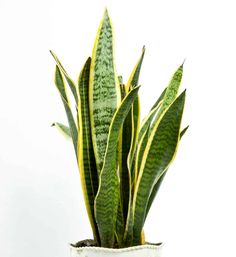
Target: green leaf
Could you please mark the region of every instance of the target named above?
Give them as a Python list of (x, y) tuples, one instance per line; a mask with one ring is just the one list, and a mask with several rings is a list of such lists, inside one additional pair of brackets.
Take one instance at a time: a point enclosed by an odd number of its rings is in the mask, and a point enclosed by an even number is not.
[(149, 133), (150, 129), (149, 128), (154, 116), (157, 114), (160, 109), (160, 108), (162, 101), (160, 100), (157, 105), (156, 104), (154, 108), (152, 108), (149, 114), (144, 120), (140, 129), (138, 137), (138, 141), (134, 158), (132, 165), (133, 173), (133, 187), (134, 187), (137, 180), (138, 175), (141, 161), (143, 156), (143, 153), (147, 143), (147, 141), (149, 137)]
[(119, 199), (119, 201), (117, 213), (116, 227), (115, 232), (116, 239), (118, 244), (119, 248), (123, 247), (123, 240), (125, 227), (124, 227), (125, 225), (124, 218), (122, 210), (122, 206), (121, 199)]
[(138, 138), (140, 123), (140, 104), (139, 95), (135, 100), (132, 107), (131, 111), (132, 129), (131, 145), (128, 157), (128, 164), (130, 170), (132, 165), (132, 164), (136, 148), (137, 142), (138, 142)]
[[(131, 111), (132, 125), (132, 132), (131, 145), (129, 153), (128, 160), (129, 170), (131, 167), (134, 156), (135, 150), (136, 150), (136, 146), (138, 139), (138, 135), (140, 123), (140, 104), (139, 95), (135, 100), (132, 107)], [(127, 86), (127, 90), (129, 90), (134, 87), (138, 86), (139, 77), (142, 64), (145, 52), (145, 47), (143, 47), (142, 54), (134, 68), (132, 73), (126, 86)]]
[(51, 125), (54, 126), (58, 129), (58, 131), (62, 133), (64, 137), (65, 136), (67, 139), (71, 139), (71, 135), (70, 128), (67, 126), (63, 124), (58, 122), (55, 122)]
[[(149, 134), (146, 134), (147, 130), (149, 130), (150, 125), (153, 119), (160, 109), (161, 104), (166, 91), (166, 89), (164, 89), (164, 90), (159, 97), (155, 103), (152, 107), (149, 113), (142, 122), (141, 127), (138, 134), (138, 140), (135, 151), (134, 158), (132, 164), (132, 172), (133, 170), (132, 179), (132, 187), (134, 187), (136, 182), (139, 170), (139, 166), (138, 164), (142, 158), (143, 151), (145, 148), (147, 141), (146, 139), (148, 138)], [(142, 152), (139, 151), (141, 150)]]
[(125, 228), (124, 237), (123, 247), (128, 247), (132, 245), (133, 237), (133, 212), (132, 201), (129, 207), (129, 211), (128, 214)]
[(98, 246), (100, 242), (98, 230), (95, 219), (94, 212), (94, 203), (95, 197), (97, 193), (98, 187), (98, 178), (95, 159), (92, 142), (91, 129), (89, 111), (88, 92), (89, 94), (89, 78), (90, 70), (91, 58), (88, 58), (80, 74), (78, 83), (79, 85), (79, 94), (80, 98), (78, 112), (80, 126), (79, 139), (78, 153), (79, 167), (83, 191), (86, 207), (90, 222), (93, 232), (94, 238)]
[(78, 136), (78, 132), (76, 124), (71, 110), (69, 100), (67, 94), (65, 85), (62, 74), (58, 66), (56, 64), (55, 79), (55, 84), (61, 96), (62, 101), (65, 109), (68, 121), (69, 126), (70, 128), (70, 132), (72, 139), (76, 156), (77, 158), (77, 150)]
[(126, 85), (126, 92), (130, 91), (133, 88), (137, 86), (138, 86), (139, 77), (140, 73), (143, 60), (145, 53), (145, 45), (142, 50), (142, 52), (141, 56), (135, 66), (134, 69), (133, 69), (128, 81)]
[(166, 89), (165, 94), (163, 98), (163, 100), (160, 111), (157, 114), (153, 123), (154, 124), (156, 124), (157, 121), (173, 102), (176, 98), (177, 97), (179, 88), (181, 83), (183, 72), (183, 63), (175, 72), (172, 77), (167, 88)]
[[(133, 194), (134, 189), (137, 179), (143, 154), (144, 151), (149, 137), (149, 128), (152, 121), (154, 117), (160, 109), (161, 104), (166, 91), (166, 89), (165, 89), (152, 107), (148, 115), (143, 121), (140, 129), (138, 135), (138, 142), (137, 142), (134, 156), (131, 169), (132, 170), (131, 187), (131, 194)], [(132, 203), (129, 204), (129, 205), (125, 231), (125, 242), (126, 246), (130, 245), (131, 242), (133, 238), (133, 232), (132, 228), (133, 224), (133, 210), (131, 205)]]
[(97, 195), (95, 201), (95, 215), (99, 230), (101, 241), (101, 246), (104, 247), (112, 248), (114, 244), (115, 229), (116, 225), (118, 204), (119, 204), (119, 181), (117, 173), (117, 163), (116, 159), (117, 149), (117, 144), (120, 130), (127, 115), (137, 95), (139, 87), (135, 87), (137, 88), (132, 89), (122, 102), (120, 106), (113, 116), (109, 131), (106, 150), (103, 167), (102, 168), (99, 179), (99, 187)]
[(162, 92), (160, 96), (152, 107), (149, 113), (144, 119), (142, 122), (141, 127), (139, 132), (138, 141), (140, 141), (147, 129), (150, 125), (153, 119), (160, 109), (160, 107), (163, 101), (163, 98), (166, 92), (166, 87), (163, 92)]
[(174, 158), (176, 153), (180, 135), (180, 129), (184, 105), (185, 99), (185, 90), (174, 102), (166, 111), (163, 115), (154, 126), (152, 130), (146, 147), (144, 152), (139, 174), (135, 188), (134, 196), (133, 200), (134, 220), (133, 231), (134, 235), (133, 244), (136, 245), (140, 244), (141, 234), (145, 219), (146, 211), (148, 200), (154, 186), (158, 180), (170, 165)]
[[(117, 242), (119, 247), (122, 247), (123, 241), (124, 230), (125, 226), (124, 217), (123, 204), (122, 206), (123, 198), (122, 200), (123, 195), (122, 186), (123, 183), (121, 182), (123, 178), (122, 176), (123, 166), (123, 164), (126, 169), (127, 165), (127, 158), (128, 154), (129, 153), (125, 154), (124, 150), (124, 146), (127, 146), (127, 144), (124, 144), (123, 137), (123, 131), (125, 127), (123, 124), (123, 127), (120, 132), (119, 140), (118, 145), (118, 163), (119, 167), (120, 185), (120, 194), (118, 212), (117, 216), (116, 229), (116, 236)], [(125, 98), (126, 94), (125, 89), (125, 85), (123, 84), (123, 80), (121, 76), (119, 76), (120, 87), (121, 97), (122, 101)], [(124, 157), (126, 156), (126, 160)]]
[[(152, 192), (149, 198), (146, 210), (145, 219), (145, 221), (148, 214), (153, 202), (160, 187), (168, 170), (168, 168), (160, 177), (156, 183), (152, 190)], [(184, 135), (187, 130), (189, 126), (185, 127), (180, 133), (180, 139), (181, 139), (183, 135)]]
[(137, 180), (139, 169), (140, 171), (140, 168), (143, 157), (144, 152), (149, 138), (149, 132), (150, 128), (149, 127), (151, 126), (149, 126), (146, 131), (144, 135), (142, 137), (139, 143), (138, 149), (137, 152), (137, 160), (136, 158), (137, 162), (135, 168), (136, 168), (136, 172), (135, 181)]
[[(122, 131), (122, 151), (121, 149), (122, 154), (120, 162), (120, 186), (121, 184), (120, 190), (123, 214), (124, 220), (126, 224), (127, 217), (129, 208), (131, 204), (131, 193), (132, 181), (131, 166), (135, 151), (138, 137), (138, 132), (140, 124), (140, 109), (139, 96), (135, 99), (131, 109), (125, 120)], [(143, 48), (141, 56), (135, 66), (125, 87), (125, 92), (127, 93), (135, 87), (138, 86), (139, 76), (145, 52), (144, 46)]]
[(144, 221), (144, 223), (146, 219), (148, 214), (153, 202), (160, 187), (162, 183), (162, 181), (163, 181), (168, 169), (160, 176), (160, 177), (156, 183), (153, 188), (150, 196), (148, 202), (146, 209)]
[(154, 108), (155, 110), (155, 107), (159, 106), (160, 103), (163, 99), (166, 93), (167, 88), (165, 88), (157, 100), (154, 104), (151, 109), (151, 112)]
[(107, 10), (106, 10), (98, 30), (94, 46), (92, 57), (90, 77), (89, 94), (90, 116), (94, 150), (98, 173), (101, 170), (103, 163), (106, 147), (107, 138), (111, 121), (114, 114), (120, 102), (120, 88), (118, 78), (115, 71), (113, 47), (113, 34), (111, 22)]
[(182, 138), (186, 132), (188, 130), (189, 126), (187, 126), (181, 131), (180, 136), (180, 138)]
[(126, 95), (125, 86), (124, 84), (120, 84), (121, 100), (122, 99), (123, 100)]
[(132, 137), (132, 116), (131, 111), (129, 111), (123, 125), (122, 130), (120, 146), (120, 150), (119, 159), (120, 157), (119, 164), (120, 184), (120, 189), (121, 203), (122, 207), (121, 207), (123, 214), (124, 221), (126, 222), (126, 221), (128, 210), (130, 196), (131, 178), (131, 174), (130, 170), (128, 166), (128, 157), (130, 150), (131, 143)]
[(76, 104), (77, 106), (78, 104), (78, 98), (76, 85), (73, 81), (69, 76), (68, 74), (62, 65), (58, 58), (54, 52), (50, 50), (50, 52), (54, 59), (57, 65), (61, 72), (65, 77), (68, 84), (74, 97)]
[(120, 74), (120, 76), (118, 76), (118, 80), (120, 85), (123, 85), (123, 78)]

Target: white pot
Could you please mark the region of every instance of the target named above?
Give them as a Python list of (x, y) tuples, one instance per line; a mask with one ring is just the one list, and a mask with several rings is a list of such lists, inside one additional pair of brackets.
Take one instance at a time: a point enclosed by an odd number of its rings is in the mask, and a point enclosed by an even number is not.
[(71, 257), (159, 257), (161, 256), (162, 244), (158, 245), (153, 245), (149, 244), (151, 245), (144, 245), (125, 248), (119, 249), (114, 249), (98, 247), (76, 247), (70, 246), (71, 253)]

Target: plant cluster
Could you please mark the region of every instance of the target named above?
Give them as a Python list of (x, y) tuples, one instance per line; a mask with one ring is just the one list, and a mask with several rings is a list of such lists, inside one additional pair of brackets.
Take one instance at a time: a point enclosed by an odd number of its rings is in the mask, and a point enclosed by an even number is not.
[[(78, 78), (78, 82), (74, 82), (70, 77), (55, 54), (51, 52), (56, 62), (55, 83), (61, 97), (66, 113), (68, 121), (68, 126), (58, 123), (53, 123), (72, 139), (73, 144), (78, 164), (86, 207), (93, 233), (95, 245), (110, 248), (119, 248), (137, 245), (145, 243), (143, 228), (147, 216), (154, 199), (166, 173), (175, 156), (181, 138), (187, 129), (181, 130), (181, 123), (185, 100), (185, 91), (178, 93), (183, 71), (183, 64), (179, 67), (173, 75), (168, 85), (154, 104), (146, 118), (140, 123), (139, 83), (138, 83), (140, 71), (145, 51), (144, 47), (141, 55), (130, 76), (128, 82), (124, 84), (121, 77), (117, 76), (114, 61), (113, 31), (110, 19), (106, 10), (98, 30), (91, 58), (87, 59)], [(73, 111), (66, 88), (67, 83), (72, 93), (76, 106), (76, 112)]]

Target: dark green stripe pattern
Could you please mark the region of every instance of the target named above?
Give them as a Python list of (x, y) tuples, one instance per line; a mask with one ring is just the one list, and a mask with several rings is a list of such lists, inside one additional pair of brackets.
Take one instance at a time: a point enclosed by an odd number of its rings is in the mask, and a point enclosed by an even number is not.
[(137, 188), (135, 189), (134, 204), (133, 202), (134, 210), (134, 223), (133, 232), (134, 234), (133, 245), (138, 245), (141, 241), (141, 233), (144, 223), (145, 219), (146, 209), (149, 197), (156, 182), (161, 176), (168, 167), (174, 157), (179, 140), (180, 127), (181, 123), (185, 99), (185, 90), (174, 102), (166, 112), (160, 121), (158, 125), (154, 125), (155, 130), (151, 132), (150, 140), (151, 140), (145, 151), (143, 161), (141, 165), (141, 169), (139, 174)]
[(139, 87), (137, 87), (132, 90), (129, 93), (124, 99), (121, 104), (119, 108), (114, 115), (109, 132), (108, 140), (107, 144), (106, 153), (102, 170), (100, 174), (99, 185), (98, 193), (95, 200), (95, 215), (99, 230), (100, 237), (101, 241), (101, 246), (104, 247), (112, 248), (114, 244), (118, 204), (119, 204), (119, 180), (117, 172), (117, 166), (116, 155), (120, 129), (121, 129), (124, 121), (137, 95)]
[(173, 75), (166, 90), (163, 98), (163, 102), (160, 110), (156, 116), (154, 121), (153, 124), (157, 124), (156, 123), (161, 116), (165, 111), (173, 102), (176, 98), (178, 94), (179, 88), (181, 83), (183, 72), (183, 64), (180, 65)]
[(83, 176), (80, 177), (85, 180), (81, 182), (86, 186), (86, 191), (84, 191), (85, 197), (85, 201), (87, 198), (88, 202), (86, 203), (87, 211), (90, 218), (90, 222), (92, 227), (95, 241), (99, 246), (99, 236), (94, 214), (94, 203), (95, 197), (97, 193), (98, 187), (98, 178), (95, 158), (94, 154), (92, 141), (90, 120), (88, 95), (89, 93), (89, 78), (90, 70), (91, 58), (88, 58), (80, 74), (79, 79), (80, 108), (80, 114), (79, 116), (81, 120), (80, 139), (80, 143), (79, 160), (81, 160), (83, 165), (81, 168), (80, 172), (83, 172)]
[[(155, 185), (152, 190), (152, 192), (149, 198), (146, 210), (145, 219), (145, 221), (148, 214), (153, 202), (160, 187), (168, 170), (168, 168), (160, 177), (157, 181)], [(188, 128), (188, 126), (184, 128), (180, 133), (180, 140), (186, 132)]]
[(114, 64), (113, 59), (113, 34), (111, 22), (106, 10), (101, 24), (100, 30), (98, 32), (98, 37), (95, 43), (92, 59), (90, 87), (90, 108), (91, 122), (93, 134), (93, 141), (96, 160), (98, 172), (102, 167), (105, 153), (108, 134), (111, 120), (117, 108), (118, 101), (117, 92), (117, 88), (119, 88), (118, 82), (118, 78), (116, 77)]

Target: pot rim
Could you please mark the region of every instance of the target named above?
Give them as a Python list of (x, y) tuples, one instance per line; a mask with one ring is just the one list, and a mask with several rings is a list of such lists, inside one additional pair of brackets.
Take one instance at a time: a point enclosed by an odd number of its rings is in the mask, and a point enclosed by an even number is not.
[(163, 247), (163, 243), (161, 242), (162, 243), (154, 244), (148, 243), (144, 245), (133, 246), (129, 247), (121, 248), (108, 248), (102, 247), (92, 246), (76, 247), (71, 245), (71, 244), (69, 245), (71, 250), (83, 251), (81, 250), (85, 249), (94, 251), (109, 252), (127, 252), (142, 249), (156, 249), (154, 250), (161, 249)]

